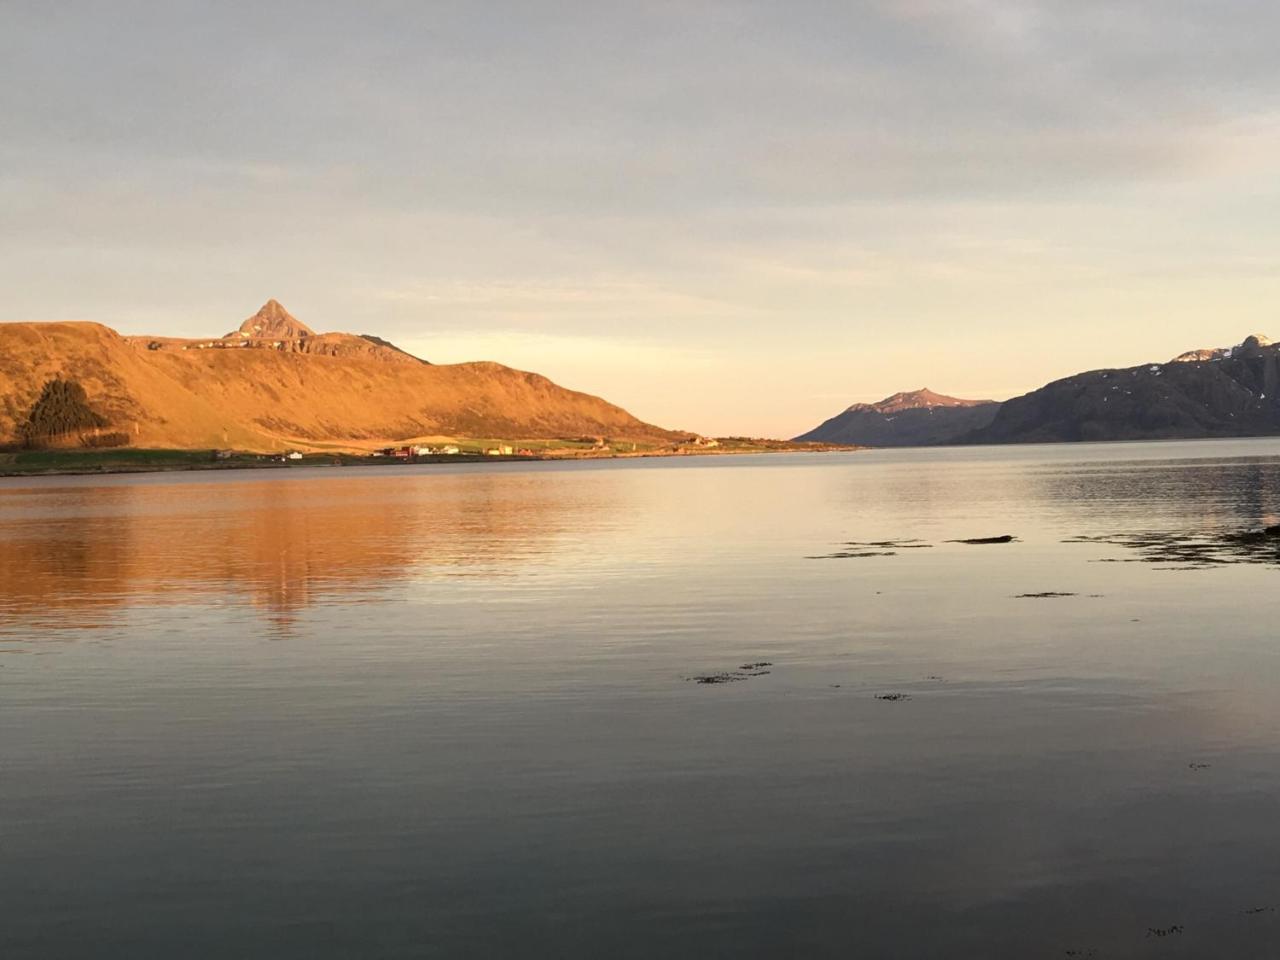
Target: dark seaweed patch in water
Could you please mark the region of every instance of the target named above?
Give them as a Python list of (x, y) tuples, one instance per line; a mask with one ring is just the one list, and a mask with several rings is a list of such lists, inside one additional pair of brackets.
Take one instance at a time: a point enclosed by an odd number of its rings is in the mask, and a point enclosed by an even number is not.
[(915, 539), (903, 540), (859, 541), (850, 541), (842, 544), (843, 549), (829, 554), (809, 556), (805, 559), (831, 559), (864, 558), (884, 556), (894, 556), (898, 550), (930, 548), (934, 545)]
[(1149, 927), (1147, 933), (1147, 937), (1157, 937), (1159, 938), (1182, 933), (1184, 928), (1178, 924), (1174, 924), (1166, 928), (1155, 928)]
[(1242, 563), (1280, 565), (1280, 524), (1257, 529), (1211, 533), (1187, 533), (1159, 531), (1065, 538), (1064, 543), (1106, 544), (1123, 547), (1135, 551), (1136, 556), (1129, 558), (1100, 558), (1097, 562), (1142, 562), (1156, 564), (1167, 570), (1198, 570), (1213, 569), (1227, 564)]
[(743, 663), (737, 670), (686, 677), (684, 680), (706, 685), (721, 684), (738, 682), (754, 677), (767, 675), (772, 672), (765, 668), (773, 666), (772, 662), (762, 661)]
[(1188, 768), (1192, 770), (1202, 770), (1210, 768), (1212, 764), (1200, 762), (1192, 762), (1188, 764)]
[(723, 672), (714, 674), (698, 675), (685, 679), (700, 684), (717, 684), (737, 682), (748, 678), (744, 675), (733, 673)]
[(885, 694), (876, 694), (874, 699), (891, 702), (900, 702), (912, 699), (909, 694), (901, 693), (887, 693)]
[(996, 544), (1003, 544), (1015, 542), (1017, 538), (1012, 535), (1005, 534), (997, 536), (973, 538), (955, 539), (946, 542), (973, 545)]
[(897, 555), (894, 551), (838, 551), (824, 555), (819, 555), (807, 556), (806, 559), (834, 559), (861, 558), (891, 556)]
[(1045, 592), (1029, 593), (1015, 595), (1015, 598), (1061, 598), (1078, 596), (1078, 594), (1069, 592), (1043, 591)]

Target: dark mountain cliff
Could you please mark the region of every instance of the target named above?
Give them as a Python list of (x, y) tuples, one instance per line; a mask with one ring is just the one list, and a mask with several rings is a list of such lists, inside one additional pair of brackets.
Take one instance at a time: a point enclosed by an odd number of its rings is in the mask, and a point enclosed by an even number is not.
[(875, 404), (856, 404), (797, 439), (876, 446), (916, 446), (961, 443), (1013, 443), (1201, 438), (1280, 435), (1280, 345), (1255, 334), (1234, 347), (1193, 350), (1166, 362), (1121, 369), (1097, 370), (1070, 376), (1005, 402), (956, 400), (924, 390), (895, 395)]
[(1185, 359), (1124, 369), (1091, 371), (1062, 379), (1002, 404), (991, 423), (964, 438), (969, 443), (1085, 441), (1224, 437), (1280, 434), (1280, 348), (1259, 337), (1251, 337), (1236, 347), (1218, 351), (1195, 351), (1217, 359)]

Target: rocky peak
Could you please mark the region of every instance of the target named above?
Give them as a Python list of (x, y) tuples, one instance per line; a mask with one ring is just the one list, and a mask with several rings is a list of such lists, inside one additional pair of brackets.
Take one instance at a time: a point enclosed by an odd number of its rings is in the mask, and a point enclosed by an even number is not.
[(970, 407), (992, 403), (988, 400), (970, 400), (941, 395), (925, 387), (918, 390), (898, 393), (872, 404), (856, 404), (850, 407), (848, 411), (872, 411), (884, 414), (897, 413), (905, 410), (920, 409)]
[(1232, 347), (1220, 348), (1207, 348), (1189, 351), (1174, 358), (1171, 362), (1199, 362), (1253, 356), (1261, 352), (1271, 353), (1276, 344), (1263, 334), (1254, 334), (1248, 336), (1240, 343)]
[(228, 338), (287, 340), (297, 340), (313, 336), (315, 332), (295, 318), (276, 299), (269, 299), (253, 316), (245, 320), (235, 332), (227, 335)]

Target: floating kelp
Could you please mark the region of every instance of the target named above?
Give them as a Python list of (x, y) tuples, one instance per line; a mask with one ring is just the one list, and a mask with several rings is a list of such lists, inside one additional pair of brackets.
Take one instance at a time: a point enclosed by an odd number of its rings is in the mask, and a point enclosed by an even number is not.
[(896, 551), (838, 551), (829, 554), (806, 556), (806, 559), (837, 559), (860, 558), (895, 556)]
[(1136, 556), (1129, 558), (1099, 558), (1097, 562), (1143, 562), (1162, 565), (1163, 570), (1197, 570), (1210, 569), (1233, 563), (1246, 563), (1280, 565), (1280, 524), (1241, 531), (1189, 533), (1173, 531), (1156, 531), (1072, 537), (1062, 541), (1068, 543), (1104, 544), (1123, 547), (1134, 551)]
[(997, 536), (985, 537), (956, 539), (945, 541), (949, 543), (955, 543), (971, 545), (1004, 544), (1018, 541), (1013, 535), (1006, 534)]
[(764, 661), (756, 661), (742, 664), (737, 670), (698, 675), (684, 678), (685, 680), (699, 684), (709, 685), (739, 682), (754, 677), (767, 675), (771, 672), (768, 668), (772, 666), (772, 662)]
[(905, 540), (851, 541), (842, 544), (843, 549), (829, 554), (809, 556), (805, 559), (833, 559), (864, 558), (884, 556), (894, 556), (898, 550), (930, 548), (934, 545), (917, 539), (903, 539)]

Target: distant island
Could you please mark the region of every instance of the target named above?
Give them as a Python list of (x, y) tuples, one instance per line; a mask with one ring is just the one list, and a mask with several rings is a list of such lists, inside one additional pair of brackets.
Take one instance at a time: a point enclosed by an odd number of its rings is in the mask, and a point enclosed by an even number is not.
[(1280, 345), (1255, 334), (1233, 347), (1192, 350), (1164, 363), (1092, 371), (1057, 380), (1027, 394), (1003, 402), (957, 399), (924, 389), (892, 396), (875, 404), (856, 404), (795, 439), (799, 441), (886, 446), (907, 446), (1207, 438), (1280, 435)]

